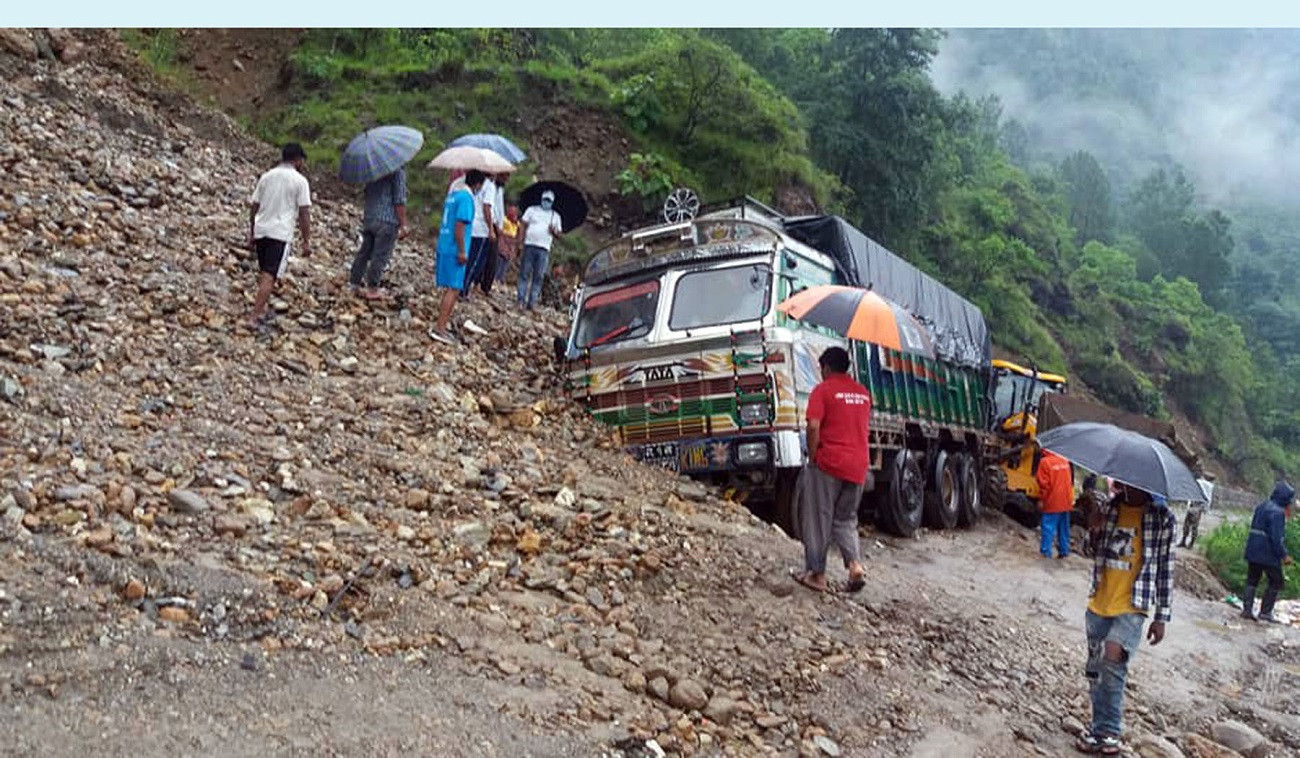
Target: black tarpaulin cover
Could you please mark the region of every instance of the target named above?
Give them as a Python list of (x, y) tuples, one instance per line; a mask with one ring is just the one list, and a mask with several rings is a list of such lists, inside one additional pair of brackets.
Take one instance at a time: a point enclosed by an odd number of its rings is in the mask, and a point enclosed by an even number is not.
[(784, 226), (790, 236), (834, 258), (842, 268), (848, 284), (871, 288), (880, 295), (902, 306), (925, 326), (929, 332), (939, 359), (976, 368), (987, 368), (991, 359), (991, 340), (982, 312), (976, 306), (871, 239), (837, 215), (783, 219)]

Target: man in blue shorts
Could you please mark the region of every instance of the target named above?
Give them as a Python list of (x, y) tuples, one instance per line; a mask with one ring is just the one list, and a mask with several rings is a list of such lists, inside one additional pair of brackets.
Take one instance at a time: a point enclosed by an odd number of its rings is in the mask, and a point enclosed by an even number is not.
[(483, 185), (486, 175), (479, 170), (471, 170), (466, 174), (464, 187), (459, 187), (448, 193), (444, 205), (440, 232), (436, 249), (436, 285), (443, 290), (438, 320), (429, 333), (430, 338), (449, 344), (454, 344), (454, 340), (447, 331), (450, 318), (458, 297), (465, 285), (466, 270), (470, 252), (469, 248), (470, 236), (465, 228), (475, 221), (475, 195)]

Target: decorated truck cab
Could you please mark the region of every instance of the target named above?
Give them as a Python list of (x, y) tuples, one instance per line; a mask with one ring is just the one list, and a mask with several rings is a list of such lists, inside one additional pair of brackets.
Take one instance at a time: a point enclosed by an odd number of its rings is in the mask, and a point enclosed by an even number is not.
[[(983, 469), (998, 440), (990, 433), (989, 342), (981, 311), (836, 217), (788, 218), (748, 198), (739, 204), (694, 218), (635, 230), (595, 252), (585, 269), (565, 350), (566, 392), (597, 419), (614, 428), (631, 455), (728, 488), (751, 507), (793, 533), (797, 476), (807, 459), (804, 415), (809, 394), (820, 379), (817, 358), (830, 345), (848, 348), (855, 377), (870, 390), (873, 402), (870, 445), (875, 486), (863, 499), (863, 515), (873, 515), (888, 530), (907, 536), (925, 521), (938, 529), (969, 523), (978, 517), (989, 476)], [(849, 339), (779, 314), (775, 305), (804, 288), (828, 282), (869, 287), (911, 311), (929, 332), (938, 356), (932, 360)]]

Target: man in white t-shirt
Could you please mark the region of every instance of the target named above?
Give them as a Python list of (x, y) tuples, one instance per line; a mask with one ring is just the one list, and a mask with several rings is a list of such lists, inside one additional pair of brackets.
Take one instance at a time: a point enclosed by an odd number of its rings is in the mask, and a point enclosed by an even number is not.
[(549, 260), (549, 252), (555, 237), (562, 234), (562, 220), (559, 213), (553, 209), (555, 196), (551, 190), (543, 192), (540, 204), (528, 208), (521, 219), (521, 235), (523, 242), (520, 273), (517, 285), (517, 304), (532, 311), (539, 299)]
[(490, 245), (495, 239), (495, 229), (493, 205), (496, 201), (496, 185), (490, 175), (475, 194), (475, 214), (473, 223), (469, 259), (464, 285), (461, 290), (461, 299), (466, 298), (473, 283), (479, 280), (485, 267)]
[(260, 177), (251, 198), (248, 247), (257, 254), (259, 270), (258, 288), (248, 322), (250, 327), (256, 327), (266, 315), (267, 303), (276, 281), (284, 272), (296, 222), (301, 238), (301, 251), (304, 258), (310, 255), (310, 186), (303, 172), (307, 155), (299, 143), (289, 143), (284, 146), (280, 163)]

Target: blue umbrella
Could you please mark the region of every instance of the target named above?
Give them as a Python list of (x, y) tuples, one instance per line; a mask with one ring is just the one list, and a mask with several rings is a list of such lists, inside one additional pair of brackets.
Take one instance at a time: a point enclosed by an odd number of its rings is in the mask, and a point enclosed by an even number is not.
[(487, 149), (497, 153), (513, 164), (518, 164), (526, 160), (527, 156), (523, 151), (507, 138), (496, 134), (470, 134), (459, 137), (447, 144), (450, 147), (467, 146)]
[(367, 183), (392, 173), (411, 160), (418, 152), (423, 144), (423, 135), (417, 130), (403, 126), (382, 126), (367, 130), (352, 140), (341, 158), (339, 176), (343, 181), (351, 183)]

